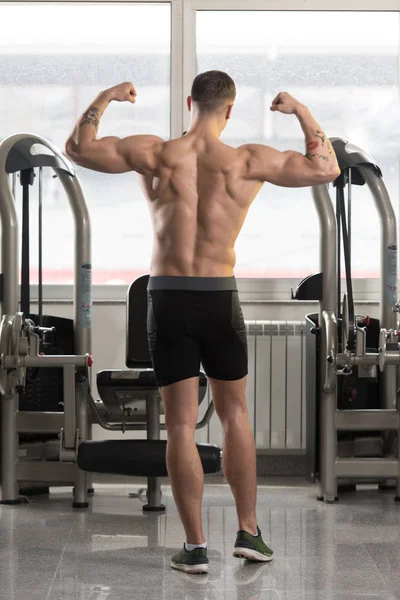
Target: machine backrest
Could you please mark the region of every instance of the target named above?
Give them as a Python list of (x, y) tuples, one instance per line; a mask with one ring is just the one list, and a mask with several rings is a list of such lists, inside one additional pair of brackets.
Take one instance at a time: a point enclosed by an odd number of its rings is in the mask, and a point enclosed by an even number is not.
[(134, 281), (129, 288), (127, 298), (127, 322), (126, 345), (126, 366), (129, 368), (151, 368), (152, 366), (148, 345), (147, 332), (147, 288), (149, 275), (143, 275)]

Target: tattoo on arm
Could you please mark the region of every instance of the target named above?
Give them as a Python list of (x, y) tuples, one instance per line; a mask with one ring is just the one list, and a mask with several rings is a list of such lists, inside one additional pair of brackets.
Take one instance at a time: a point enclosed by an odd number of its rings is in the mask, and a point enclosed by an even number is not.
[(90, 125), (94, 125), (97, 129), (99, 125), (100, 120), (99, 119), (99, 110), (97, 107), (91, 106), (83, 115), (80, 125), (81, 126), (89, 124)]
[(329, 161), (329, 158), (326, 156), (319, 154), (313, 154), (309, 152), (305, 155), (305, 157), (310, 159), (315, 158), (315, 157), (325, 161)]
[(326, 138), (325, 134), (322, 131), (318, 130), (317, 129), (315, 136), (321, 139), (322, 145), (323, 147)]
[(311, 141), (307, 143), (307, 150), (310, 152), (314, 150), (319, 146), (319, 142), (315, 141)]

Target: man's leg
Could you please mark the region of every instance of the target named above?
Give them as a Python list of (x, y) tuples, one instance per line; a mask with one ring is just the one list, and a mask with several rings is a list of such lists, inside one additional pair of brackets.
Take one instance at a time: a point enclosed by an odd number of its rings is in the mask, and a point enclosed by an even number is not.
[(203, 544), (205, 540), (202, 528), (202, 500), (204, 484), (204, 475), (202, 465), (195, 442), (195, 433), (198, 414), (198, 399), (199, 377), (194, 377), (161, 388), (161, 393), (164, 404), (167, 433), (167, 467), (172, 486), (173, 495), (186, 533), (186, 543), (191, 544)]
[(224, 436), (223, 449), (223, 466), (224, 474), (232, 490), (235, 500), (239, 524), (239, 530), (246, 531), (253, 535), (257, 534), (256, 504), (257, 496), (256, 467), (256, 457), (254, 437), (249, 423), (245, 392), (247, 376), (237, 381), (223, 381), (209, 378), (215, 409), (222, 423)]

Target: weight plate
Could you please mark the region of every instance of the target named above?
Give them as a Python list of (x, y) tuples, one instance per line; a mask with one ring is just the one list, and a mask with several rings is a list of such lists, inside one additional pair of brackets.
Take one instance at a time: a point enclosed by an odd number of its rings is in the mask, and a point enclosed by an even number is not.
[[(12, 337), (14, 321), (14, 316), (10, 315), (4, 315), (1, 322), (0, 329), (0, 356), (4, 356), (12, 354)], [(9, 380), (7, 369), (4, 369), (0, 364), (0, 393), (3, 395), (9, 395), (12, 391)]]

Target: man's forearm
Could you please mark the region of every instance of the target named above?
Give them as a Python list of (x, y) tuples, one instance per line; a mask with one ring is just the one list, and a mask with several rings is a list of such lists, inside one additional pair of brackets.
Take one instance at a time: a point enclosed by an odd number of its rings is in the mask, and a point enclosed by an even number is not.
[(107, 90), (99, 94), (79, 119), (66, 143), (67, 152), (75, 153), (80, 151), (79, 149), (86, 147), (96, 139), (98, 128), (102, 115), (112, 99), (110, 92)]
[(332, 167), (332, 169), (339, 169), (336, 156), (331, 143), (311, 114), (308, 108), (303, 105), (299, 105), (296, 113), (304, 133), (306, 144), (306, 157), (320, 168), (322, 162), (326, 164), (326, 167)]

